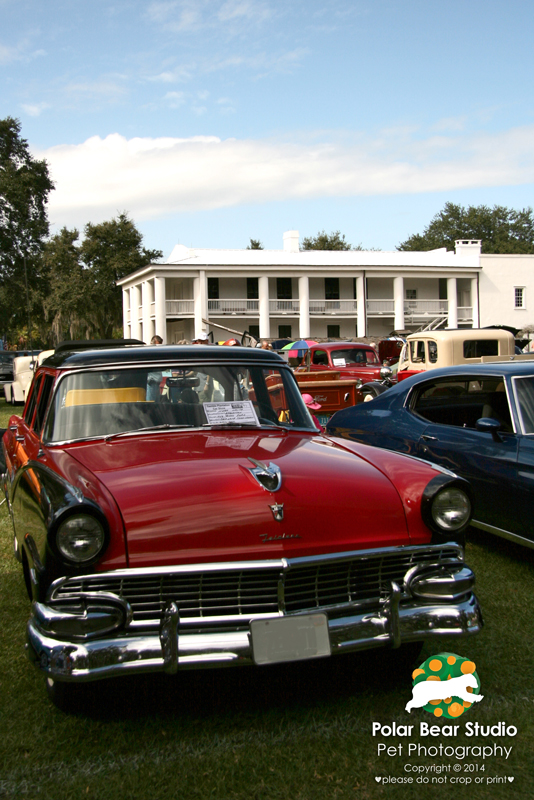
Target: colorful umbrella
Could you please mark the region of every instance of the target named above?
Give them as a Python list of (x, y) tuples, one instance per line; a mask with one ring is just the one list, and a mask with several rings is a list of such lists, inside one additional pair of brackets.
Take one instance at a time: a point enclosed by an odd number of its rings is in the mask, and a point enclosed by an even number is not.
[(302, 340), (297, 340), (286, 345), (281, 349), (284, 351), (288, 351), (288, 357), (296, 357), (300, 358), (304, 356), (310, 345), (318, 344), (313, 340)]

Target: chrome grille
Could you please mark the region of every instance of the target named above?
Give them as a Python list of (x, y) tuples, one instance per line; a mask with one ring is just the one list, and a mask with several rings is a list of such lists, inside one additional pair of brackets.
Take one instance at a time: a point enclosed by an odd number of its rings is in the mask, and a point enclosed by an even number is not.
[(221, 569), (204, 570), (200, 567), (155, 570), (123, 571), (65, 579), (54, 589), (53, 598), (80, 592), (110, 592), (127, 600), (132, 607), (134, 623), (157, 622), (167, 602), (174, 601), (178, 605), (181, 620), (185, 623), (230, 619), (244, 622), (252, 617), (263, 614), (292, 613), (351, 604), (377, 603), (394, 580), (403, 589), (405, 575), (413, 566), (461, 560), (461, 550), (453, 545), (445, 547), (394, 548), (358, 554), (274, 562), (270, 568), (255, 568), (251, 562), (246, 569), (234, 569), (221, 563)]

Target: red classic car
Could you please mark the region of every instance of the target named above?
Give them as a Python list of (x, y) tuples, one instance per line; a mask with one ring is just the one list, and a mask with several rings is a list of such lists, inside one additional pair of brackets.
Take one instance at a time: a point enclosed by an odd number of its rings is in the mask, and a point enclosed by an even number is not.
[(372, 346), (366, 344), (343, 341), (322, 343), (310, 346), (306, 361), (307, 366), (297, 367), (296, 371), (300, 369), (309, 369), (309, 371), (319, 371), (330, 370), (339, 372), (341, 379), (360, 379), (364, 382), (380, 379), (381, 364), (377, 351)]
[(27, 651), (32, 662), (44, 673), (51, 700), (66, 707), (81, 682), (141, 672), (293, 661), (381, 646), (394, 648), (434, 636), (477, 633), (482, 623), (471, 570), (464, 564), (462, 534), (471, 518), (469, 484), (448, 471), (416, 459), (317, 434), (291, 371), (278, 355), (264, 350), (196, 345), (76, 351), (60, 348), (38, 368), (22, 416), (12, 416), (3, 440), (6, 463), (4, 488), (15, 531), (14, 545), (32, 605), (27, 631)]

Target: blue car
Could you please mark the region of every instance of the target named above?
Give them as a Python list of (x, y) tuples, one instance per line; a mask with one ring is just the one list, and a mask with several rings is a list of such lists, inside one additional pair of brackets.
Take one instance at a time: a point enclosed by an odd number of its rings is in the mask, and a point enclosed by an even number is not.
[(327, 424), (327, 434), (411, 455), (440, 465), (469, 480), (474, 496), (473, 526), (534, 549), (534, 360), (513, 360), (431, 370), (405, 379), (373, 400), (336, 412)]

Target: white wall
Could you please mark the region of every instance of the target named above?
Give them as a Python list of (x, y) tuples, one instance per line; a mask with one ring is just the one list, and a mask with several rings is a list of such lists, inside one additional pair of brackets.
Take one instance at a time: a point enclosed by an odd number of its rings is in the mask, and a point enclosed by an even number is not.
[[(481, 327), (496, 324), (508, 325), (520, 329), (524, 326), (534, 324), (534, 255), (481, 255), (480, 260), (482, 268), (479, 285), (480, 303)], [(515, 298), (514, 287), (525, 287), (525, 309), (518, 309), (514, 307)]]

